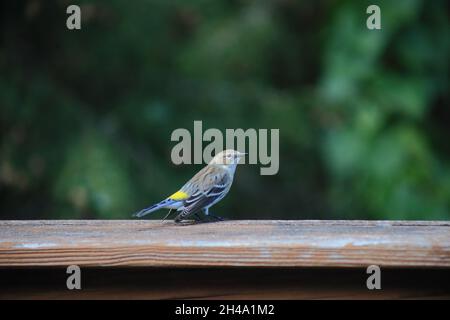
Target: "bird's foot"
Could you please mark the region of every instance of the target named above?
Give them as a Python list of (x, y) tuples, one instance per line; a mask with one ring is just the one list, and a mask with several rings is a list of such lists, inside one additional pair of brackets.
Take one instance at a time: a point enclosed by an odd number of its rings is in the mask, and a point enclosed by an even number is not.
[[(227, 219), (221, 217), (210, 214), (205, 214), (205, 216), (203, 216), (198, 213), (194, 213), (192, 216), (196, 219), (192, 220), (187, 220), (185, 216), (179, 215), (174, 218), (174, 222), (177, 224), (183, 224), (183, 225), (187, 224), (208, 223), (222, 221), (226, 220)], [(207, 219), (204, 218), (206, 217)]]
[(175, 224), (179, 226), (183, 226), (194, 225), (200, 223), (202, 223), (196, 220), (179, 219), (174, 219)]
[(174, 222), (177, 224), (182, 225), (190, 225), (204, 222), (204, 220), (198, 213), (194, 213), (196, 214), (193, 214), (194, 220), (190, 220), (186, 219), (188, 217), (186, 216), (182, 216), (184, 215), (180, 214), (174, 218)]
[(209, 216), (210, 220), (215, 221), (222, 221), (226, 220), (225, 218), (217, 216), (210, 214), (208, 214), (208, 218)]
[(196, 221), (200, 222), (204, 221), (204, 219), (200, 214), (196, 213), (194, 215)]

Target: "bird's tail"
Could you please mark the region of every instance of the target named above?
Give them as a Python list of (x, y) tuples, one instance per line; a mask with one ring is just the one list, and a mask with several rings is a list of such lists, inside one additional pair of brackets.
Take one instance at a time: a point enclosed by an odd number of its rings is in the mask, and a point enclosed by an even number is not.
[(165, 207), (172, 204), (177, 201), (170, 199), (166, 199), (158, 203), (153, 205), (149, 207), (145, 208), (138, 212), (132, 215), (135, 217), (142, 217), (148, 214)]

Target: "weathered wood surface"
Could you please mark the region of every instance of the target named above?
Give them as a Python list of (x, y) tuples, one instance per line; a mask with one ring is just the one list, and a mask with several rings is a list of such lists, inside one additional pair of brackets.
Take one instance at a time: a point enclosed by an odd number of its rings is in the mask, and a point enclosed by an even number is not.
[(168, 267), (328, 267), (362, 267), (374, 264), (391, 267), (450, 267), (450, 222), (392, 221), (298, 221), (287, 220), (231, 221), (213, 223), (176, 225), (172, 221), (116, 220), (37, 220), (33, 221), (0, 221), (0, 266), (9, 267), (64, 266), (75, 264), (82, 266), (103, 267), (125, 266)]

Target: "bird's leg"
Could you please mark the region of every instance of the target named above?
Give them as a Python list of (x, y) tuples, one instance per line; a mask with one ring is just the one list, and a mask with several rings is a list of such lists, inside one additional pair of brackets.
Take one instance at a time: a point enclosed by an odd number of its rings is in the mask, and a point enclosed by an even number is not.
[(223, 221), (224, 219), (224, 218), (210, 214), (209, 212), (209, 208), (204, 208), (203, 211), (205, 215), (216, 220), (217, 221)]
[(177, 223), (181, 223), (183, 218), (181, 213), (179, 214), (174, 218), (174, 222)]
[(195, 216), (197, 221), (203, 221), (204, 219), (197, 213), (195, 213), (194, 216)]
[(218, 221), (224, 221), (225, 219), (221, 217), (210, 214), (209, 215), (209, 216), (217, 220)]
[(181, 223), (189, 214), (188, 212), (183, 210), (183, 211), (174, 218), (174, 222), (177, 223)]

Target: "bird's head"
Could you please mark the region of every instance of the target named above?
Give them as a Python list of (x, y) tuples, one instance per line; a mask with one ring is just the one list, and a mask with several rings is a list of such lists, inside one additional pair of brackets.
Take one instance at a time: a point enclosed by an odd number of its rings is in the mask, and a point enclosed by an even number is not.
[(219, 153), (211, 160), (210, 164), (229, 165), (234, 165), (234, 166), (238, 164), (242, 157), (246, 155), (246, 153), (242, 153), (238, 151), (232, 149), (228, 149), (223, 151)]

